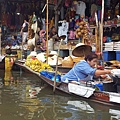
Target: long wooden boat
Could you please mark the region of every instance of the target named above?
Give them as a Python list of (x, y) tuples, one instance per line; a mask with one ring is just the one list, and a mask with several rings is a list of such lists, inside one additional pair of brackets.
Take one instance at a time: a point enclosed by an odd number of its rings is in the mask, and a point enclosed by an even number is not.
[[(65, 74), (72, 68), (70, 67), (64, 67), (59, 65), (58, 67), (58, 71), (63, 74)], [(19, 64), (24, 64), (25, 62), (25, 60), (16, 60), (15, 62), (15, 66), (17, 66), (18, 68)], [(56, 66), (50, 66), (55, 70), (56, 68)], [(28, 72), (28, 71), (27, 70), (27, 72)]]
[[(64, 74), (70, 71), (71, 69), (71, 67), (66, 67), (59, 65), (58, 66), (58, 71), (62, 73), (63, 74)], [(54, 66), (50, 66), (55, 70), (56, 68), (55, 64)]]
[[(65, 93), (67, 94), (76, 96), (81, 98), (84, 99), (92, 101), (103, 104), (108, 105), (120, 107), (120, 93), (119, 93), (104, 91), (95, 90), (94, 88), (80, 85), (81, 84), (68, 83), (60, 82), (56, 82), (56, 90), (61, 91), (59, 92)], [(39, 75), (41, 74), (32, 70), (28, 67), (25, 65), (21, 63), (17, 63), (17, 65), (25, 71), (27, 71), (31, 73), (36, 75), (46, 83), (51, 86), (53, 87), (54, 85), (54, 81), (51, 80), (42, 75)]]

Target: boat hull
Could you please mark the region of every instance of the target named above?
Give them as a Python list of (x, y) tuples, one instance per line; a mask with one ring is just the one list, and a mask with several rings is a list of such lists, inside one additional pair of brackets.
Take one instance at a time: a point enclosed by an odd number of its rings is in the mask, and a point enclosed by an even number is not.
[[(5, 56), (4, 58), (0, 63), (0, 69), (1, 69), (5, 70)], [(15, 63), (15, 61), (11, 67), (11, 70), (20, 70), (19, 65), (18, 67)]]
[[(120, 107), (120, 103), (118, 103), (114, 101), (111, 100), (111, 97), (109, 92), (98, 91), (94, 91), (94, 93), (88, 98), (83, 97), (85, 96), (80, 96), (73, 93), (69, 92), (68, 83), (58, 82), (56, 82), (56, 90), (57, 90), (63, 93), (79, 97), (82, 99), (84, 99), (95, 102), (106, 105), (115, 106)], [(16, 64), (21, 68), (23, 68), (21, 69), (30, 73), (35, 74), (41, 79), (39, 80), (42, 80), (49, 85), (49, 86), (54, 87), (54, 81), (51, 80), (42, 75), (39, 74), (41, 73), (35, 72), (28, 67), (24, 65), (19, 63), (20, 64)], [(120, 94), (114, 93), (118, 95)], [(119, 98), (120, 100), (120, 97)]]
[[(58, 66), (58, 71), (63, 74), (65, 74), (71, 70), (71, 67), (68, 67)], [(55, 70), (56, 68), (56, 66), (50, 66)]]
[(0, 69), (5, 69), (5, 57), (0, 63)]

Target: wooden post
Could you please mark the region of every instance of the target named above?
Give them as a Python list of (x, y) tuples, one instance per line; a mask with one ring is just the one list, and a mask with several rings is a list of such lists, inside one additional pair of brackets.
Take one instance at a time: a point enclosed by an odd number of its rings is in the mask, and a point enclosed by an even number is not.
[(96, 52), (97, 54), (100, 50), (100, 42), (98, 38), (99, 34), (98, 33), (98, 20), (97, 13), (95, 13), (96, 26), (95, 30), (95, 34), (96, 46)]
[(58, 15), (58, 11), (55, 11), (55, 28), (58, 29), (58, 22), (59, 16)]
[(103, 53), (103, 25), (104, 13), (104, 0), (102, 0), (102, 11), (101, 22), (100, 27), (101, 25), (100, 30), (100, 31), (101, 35), (100, 33), (101, 39), (101, 53)]
[(46, 6), (47, 4), (46, 8), (47, 6), (46, 13), (46, 61), (48, 64), (48, 0), (46, 0)]
[(98, 37), (98, 27), (96, 27), (95, 30), (95, 34), (96, 46), (96, 52), (97, 54), (100, 50), (100, 43)]
[(0, 55), (2, 55), (2, 53), (1, 50), (2, 52), (1, 45), (1, 41), (2, 43), (1, 38), (1, 32), (0, 35)]
[(21, 60), (23, 60), (23, 31), (22, 33), (22, 42), (21, 53)]
[(102, 62), (101, 64), (102, 66), (102, 69), (104, 69), (104, 64), (103, 51), (103, 29), (104, 25), (103, 21), (104, 17), (104, 0), (102, 0), (102, 13), (100, 27), (100, 34), (101, 46), (100, 50), (101, 54), (100, 53)]

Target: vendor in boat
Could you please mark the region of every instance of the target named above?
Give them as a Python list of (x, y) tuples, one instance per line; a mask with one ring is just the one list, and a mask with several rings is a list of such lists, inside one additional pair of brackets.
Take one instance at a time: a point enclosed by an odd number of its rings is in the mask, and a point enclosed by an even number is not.
[(52, 26), (51, 30), (49, 32), (49, 39), (53, 39), (55, 41), (59, 40), (59, 39), (55, 26)]
[(61, 81), (63, 82), (67, 82), (74, 81), (80, 82), (80, 80), (87, 81), (92, 80), (94, 76), (95, 77), (101, 77), (99, 76), (105, 77), (106, 74), (111, 74), (111, 70), (100, 70), (96, 68), (95, 67), (97, 63), (98, 59), (98, 56), (94, 53), (90, 52), (92, 53), (90, 53), (87, 55), (86, 55), (85, 59), (79, 62), (66, 74), (61, 77)]

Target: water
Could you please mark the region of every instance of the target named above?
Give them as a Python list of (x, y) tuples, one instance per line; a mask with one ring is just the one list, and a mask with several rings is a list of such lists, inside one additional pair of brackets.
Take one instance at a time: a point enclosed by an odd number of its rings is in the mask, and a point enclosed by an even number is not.
[[(0, 120), (120, 120), (120, 112), (119, 108), (114, 107), (110, 108), (109, 106), (106, 106), (92, 102), (86, 101), (84, 101), (79, 98), (63, 94), (56, 92), (55, 96), (52, 91), (52, 88), (43, 83), (37, 76), (31, 74), (23, 73), (18, 71), (18, 72), (12, 71), (14, 72), (5, 72), (1, 70), (0, 71)], [(38, 90), (40, 92), (35, 92)]]

